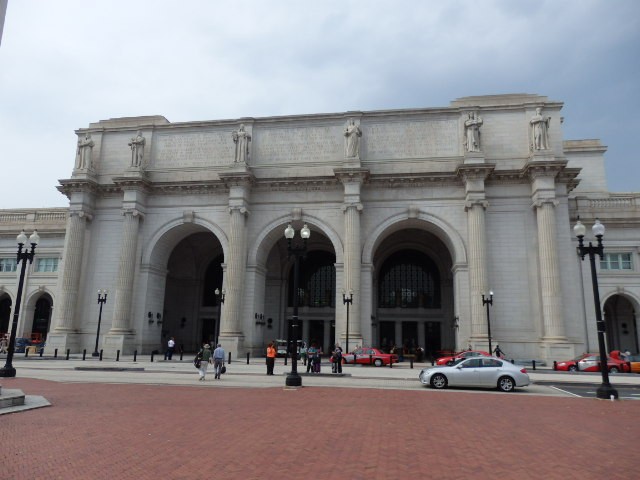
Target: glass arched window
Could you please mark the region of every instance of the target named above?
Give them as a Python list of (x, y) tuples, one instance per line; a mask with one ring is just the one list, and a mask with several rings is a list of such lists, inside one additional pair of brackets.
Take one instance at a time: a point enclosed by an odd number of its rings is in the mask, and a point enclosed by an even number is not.
[[(335, 307), (335, 255), (327, 252), (318, 251), (314, 251), (307, 254), (306, 258), (300, 260), (300, 274), (298, 294), (298, 305), (312, 307)], [(293, 307), (293, 271), (291, 271), (289, 277), (289, 285), (288, 306)]]
[(396, 253), (387, 258), (383, 264), (380, 273), (378, 302), (380, 308), (441, 308), (441, 289), (439, 272), (433, 260), (425, 254), (415, 250), (405, 250)]

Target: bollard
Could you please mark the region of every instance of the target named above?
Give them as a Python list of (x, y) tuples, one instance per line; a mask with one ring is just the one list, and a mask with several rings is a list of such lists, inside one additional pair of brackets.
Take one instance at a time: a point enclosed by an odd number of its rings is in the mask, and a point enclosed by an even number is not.
[(86, 357), (86, 349), (83, 350), (83, 355), (82, 360), (85, 361)]
[(556, 371), (557, 369), (557, 361), (554, 361), (553, 364), (553, 370)]
[(434, 366), (435, 365), (435, 361), (434, 357), (431, 357), (431, 366)]
[(354, 352), (354, 359), (353, 364), (356, 365), (357, 363), (357, 356)]
[(390, 358), (389, 367), (392, 368), (393, 363), (393, 359), (391, 356)]
[(180, 359), (182, 362), (183, 358), (183, 353), (184, 353), (182, 349), (180, 351)]
[(116, 360), (118, 363), (120, 355), (120, 350), (117, 350), (117, 353)]
[(247, 352), (247, 359), (246, 364), (249, 365), (250, 361), (250, 352)]
[(511, 359), (510, 363), (515, 364), (515, 363), (514, 359)]
[(532, 360), (532, 370), (536, 371), (534, 370), (536, 370), (536, 361), (534, 360)]
[(40, 350), (39, 355), (41, 357), (42, 357), (44, 352), (44, 348), (43, 346)]
[(371, 354), (368, 356), (370, 357), (369, 360), (369, 364), (372, 365), (373, 365), (373, 355)]
[(25, 349), (25, 358), (28, 358), (29, 350), (27, 346)]
[(411, 356), (410, 361), (410, 368), (413, 369), (413, 359)]
[(285, 355), (284, 360), (284, 364), (285, 366), (288, 364), (287, 360), (288, 362), (288, 357), (289, 356)]
[(151, 360), (152, 364), (154, 360), (154, 351), (152, 351), (151, 356), (150, 362)]
[(137, 350), (134, 350), (134, 356), (133, 360), (134, 364), (136, 362), (137, 354)]
[(54, 358), (57, 358), (58, 351), (57, 347), (54, 351)]
[(102, 361), (103, 357), (103, 350), (101, 349), (99, 353), (99, 360)]
[(66, 360), (69, 360), (70, 354), (70, 349), (67, 349), (66, 352)]
[(228, 355), (228, 364), (231, 364), (231, 352), (229, 352)]

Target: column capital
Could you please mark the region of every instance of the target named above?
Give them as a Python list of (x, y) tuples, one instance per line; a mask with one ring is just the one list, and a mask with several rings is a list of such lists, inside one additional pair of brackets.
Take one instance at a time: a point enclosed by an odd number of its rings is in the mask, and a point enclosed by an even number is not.
[(495, 170), (495, 164), (467, 164), (463, 165), (459, 165), (456, 169), (456, 175), (461, 178), (465, 183), (481, 181), (484, 182), (485, 179), (489, 177), (491, 173)]
[(364, 183), (368, 180), (370, 172), (368, 169), (356, 167), (352, 168), (346, 167), (342, 167), (340, 168), (334, 168), (334, 174), (338, 180), (344, 184), (351, 183)]
[(471, 209), (475, 206), (480, 206), (484, 209), (486, 210), (489, 206), (489, 202), (485, 199), (478, 198), (476, 199), (470, 199), (466, 201), (465, 202), (465, 211), (467, 211)]
[(130, 216), (144, 218), (144, 213), (137, 209), (133, 208), (124, 207), (121, 211), (121, 215), (125, 216), (128, 215), (132, 215)]
[(230, 206), (228, 207), (228, 211), (230, 215), (234, 213), (235, 212), (237, 212), (244, 216), (248, 216), (250, 213), (248, 209), (244, 206), (237, 205), (235, 206)]
[(560, 202), (554, 197), (555, 198), (538, 198), (534, 199), (533, 204), (532, 202), (531, 208), (539, 208), (546, 204), (551, 204), (554, 208), (558, 206)]
[(359, 213), (363, 211), (363, 206), (362, 204), (358, 202), (357, 203), (353, 202), (355, 203), (345, 203), (341, 208), (344, 214), (345, 213), (346, 213), (348, 209), (355, 208)]
[(68, 214), (69, 217), (74, 217), (76, 216), (82, 219), (87, 219), (85, 220), (90, 221), (93, 219), (93, 215), (83, 210), (77, 209), (79, 210), (70, 210)]

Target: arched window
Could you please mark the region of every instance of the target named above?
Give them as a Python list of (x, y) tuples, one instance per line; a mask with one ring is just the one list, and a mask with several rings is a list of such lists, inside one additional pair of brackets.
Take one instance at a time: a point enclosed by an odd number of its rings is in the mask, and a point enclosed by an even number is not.
[(223, 255), (218, 255), (209, 265), (205, 274), (203, 290), (202, 294), (203, 296), (202, 306), (206, 307), (211, 306), (218, 306), (218, 299), (215, 294), (215, 289), (217, 288), (221, 290), (222, 281), (223, 279), (222, 264), (224, 261)]
[(423, 253), (415, 250), (405, 250), (396, 253), (387, 258), (383, 264), (380, 272), (379, 293), (378, 298), (379, 308), (441, 308), (441, 288), (439, 271), (432, 259)]
[[(298, 305), (312, 307), (331, 307), (335, 306), (335, 255), (327, 252), (319, 251), (309, 252), (306, 258), (300, 260), (300, 276), (298, 294)], [(289, 277), (289, 285), (288, 306), (293, 307), (293, 271), (291, 271)]]

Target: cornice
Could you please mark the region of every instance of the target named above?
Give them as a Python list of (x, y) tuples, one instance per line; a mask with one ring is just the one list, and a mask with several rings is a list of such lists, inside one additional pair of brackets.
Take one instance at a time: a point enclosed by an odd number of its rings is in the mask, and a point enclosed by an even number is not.
[(61, 179), (57, 181), (61, 184), (55, 188), (69, 198), (72, 193), (89, 193), (94, 194), (98, 192), (99, 187), (97, 182), (93, 179), (85, 178), (87, 179)]

